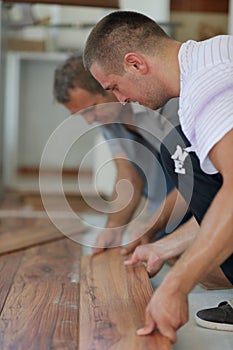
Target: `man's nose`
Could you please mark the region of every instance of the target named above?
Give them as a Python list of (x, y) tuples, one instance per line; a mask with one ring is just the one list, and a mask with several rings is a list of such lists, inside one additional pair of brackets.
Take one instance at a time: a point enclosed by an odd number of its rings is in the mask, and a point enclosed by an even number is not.
[(87, 113), (89, 112), (85, 113), (85, 115), (83, 115), (83, 116), (85, 120), (89, 125), (93, 123), (95, 120), (95, 114), (96, 113), (92, 112)]
[(120, 103), (125, 104), (127, 103), (129, 99), (125, 96), (117, 91), (115, 91), (113, 92), (115, 96), (118, 100)]

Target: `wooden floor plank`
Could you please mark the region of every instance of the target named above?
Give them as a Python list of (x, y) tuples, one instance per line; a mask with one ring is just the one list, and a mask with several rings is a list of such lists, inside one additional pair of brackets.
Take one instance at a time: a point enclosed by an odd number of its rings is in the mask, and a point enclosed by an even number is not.
[[(0, 255), (16, 251), (34, 246), (38, 244), (42, 244), (66, 237), (65, 234), (75, 241), (79, 241), (79, 235), (85, 232), (88, 228), (76, 212), (75, 219), (70, 217), (70, 211), (62, 211), (64, 199), (59, 196), (51, 196), (50, 201), (50, 207), (51, 211), (49, 214), (53, 221), (50, 220), (43, 206), (41, 198), (39, 194), (32, 196), (23, 195), (18, 193), (7, 193), (0, 202)], [(74, 195), (71, 199), (76, 203), (80, 203), (79, 202)], [(81, 205), (77, 204), (77, 209), (82, 207)]]
[(3, 254), (30, 247), (34, 245), (51, 241), (55, 239), (59, 239), (64, 237), (48, 219), (34, 219), (16, 218), (18, 219), (13, 218), (9, 219), (1, 219), (0, 228), (0, 254)]
[[(5, 218), (0, 220), (0, 254), (3, 254), (34, 246), (40, 244), (48, 242), (59, 239), (63, 239), (65, 235), (59, 231), (57, 227), (47, 218)], [(59, 219), (61, 224), (66, 226), (68, 232), (74, 232), (73, 237), (76, 233), (77, 241), (79, 233), (86, 230), (83, 226), (78, 227), (75, 223), (68, 219)]]
[[(85, 212), (92, 213), (107, 212), (109, 208), (109, 202), (101, 200), (101, 198), (95, 196), (93, 197), (89, 195), (88, 198), (88, 204), (85, 200), (81, 195), (77, 194), (71, 195), (66, 195), (66, 199), (73, 211), (80, 213)], [(36, 194), (27, 194), (25, 193), (23, 198), (25, 205), (33, 207), (36, 210), (43, 210), (44, 208), (43, 203), (40, 196)], [(50, 208), (54, 208), (54, 210), (62, 210), (64, 207), (64, 197), (55, 194), (53, 195), (46, 195), (46, 202)], [(98, 212), (96, 209), (94, 208), (98, 208)]]
[(0, 323), (0, 349), (9, 350), (15, 349), (20, 350), (33, 350), (37, 349), (50, 350), (62, 349), (73, 350), (77, 349), (78, 329), (78, 305), (79, 283), (79, 267), (81, 250), (79, 245), (68, 239), (64, 239), (35, 247), (25, 250), (20, 266), (15, 276), (8, 296), (1, 314)]
[(19, 267), (23, 254), (23, 252), (15, 252), (17, 253), (8, 254), (1, 256), (0, 257), (0, 277), (1, 275), (0, 282), (0, 313), (1, 313), (8, 295), (15, 275)]
[(81, 268), (80, 288), (79, 337), (79, 350), (148, 350), (170, 350), (171, 346), (170, 342), (159, 334), (155, 332), (153, 335), (141, 337), (136, 335), (136, 330), (143, 325), (146, 305), (149, 301), (152, 294), (152, 289), (146, 272), (143, 267), (132, 268), (123, 266), (123, 259), (120, 255), (118, 249), (112, 249), (95, 256), (86, 256), (82, 257)]

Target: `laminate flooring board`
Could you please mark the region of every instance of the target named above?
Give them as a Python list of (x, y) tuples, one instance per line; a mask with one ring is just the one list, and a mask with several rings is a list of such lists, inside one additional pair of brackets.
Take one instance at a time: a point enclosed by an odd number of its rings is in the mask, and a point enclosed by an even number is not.
[(64, 236), (50, 221), (49, 219), (40, 219), (12, 218), (10, 219), (1, 219), (0, 228), (0, 254), (4, 254), (10, 252), (18, 250), (54, 240), (63, 238)]
[(0, 317), (0, 349), (9, 350), (51, 350), (62, 349), (73, 350), (77, 349), (78, 335), (78, 316), (79, 274), (79, 267), (81, 250), (79, 245), (68, 239), (64, 239), (24, 250), (22, 259), (14, 278)]
[(16, 209), (22, 207), (24, 204), (24, 199), (19, 194), (14, 192), (15, 193), (5, 193), (3, 197), (0, 202), (0, 209)]
[[(33, 200), (27, 202), (27, 196), (23, 196), (16, 193), (12, 193), (6, 195), (0, 203), (0, 255), (34, 246), (38, 244), (42, 244), (66, 237), (66, 235), (76, 241), (80, 241), (79, 236), (87, 230), (87, 227), (77, 213), (75, 219), (70, 217), (70, 212), (60, 210), (60, 197), (52, 196), (50, 209), (51, 209), (50, 215), (52, 219), (52, 222), (43, 207), (40, 195), (35, 195)], [(40, 202), (40, 210), (34, 210), (38, 207), (37, 202)]]
[[(49, 242), (56, 240), (62, 239), (66, 236), (47, 218), (5, 218), (0, 220), (0, 254), (4, 254), (9, 252), (16, 251), (22, 249)], [(69, 233), (69, 236), (74, 240), (79, 241), (79, 235), (84, 233), (86, 229), (81, 223), (79, 227), (79, 222), (66, 218), (59, 218), (56, 223), (60, 223), (65, 229), (64, 231)]]
[(144, 267), (125, 267), (121, 256), (118, 249), (112, 249), (95, 256), (83, 256), (81, 263), (80, 294), (79, 329), (79, 350), (166, 350), (170, 350), (171, 346), (170, 342), (158, 333), (147, 336), (136, 336), (136, 330), (143, 325), (146, 305), (149, 301), (152, 294), (152, 288), (147, 274)]
[[(88, 202), (82, 196), (77, 193), (73, 195), (65, 195), (66, 199), (73, 211), (80, 213), (85, 212), (93, 213), (104, 212), (108, 211), (109, 207), (109, 203), (106, 201), (104, 201), (100, 198), (93, 196), (88, 195)], [(28, 194), (28, 196), (25, 192), (23, 199), (25, 205), (33, 208), (36, 210), (44, 210), (43, 202), (40, 196), (35, 194), (36, 195)], [(49, 195), (49, 193), (46, 197), (46, 203), (52, 208), (59, 210), (63, 210), (64, 206), (64, 197), (57, 195)]]
[(20, 265), (20, 264), (23, 254), (22, 252), (15, 252), (17, 253), (8, 254), (1, 256), (0, 257), (0, 313), (1, 313), (4, 306), (11, 287), (15, 275)]

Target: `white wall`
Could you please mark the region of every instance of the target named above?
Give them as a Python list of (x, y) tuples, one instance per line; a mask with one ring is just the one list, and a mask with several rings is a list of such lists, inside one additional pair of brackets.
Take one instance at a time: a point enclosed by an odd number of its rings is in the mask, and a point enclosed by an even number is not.
[[(80, 25), (89, 23), (94, 24), (98, 22), (103, 17), (115, 9), (110, 9), (72, 6), (46, 5), (41, 5), (37, 4), (33, 8), (35, 16), (40, 17), (51, 16), (51, 23), (58, 23)], [(47, 30), (44, 34), (49, 42), (48, 44), (53, 48), (62, 49), (77, 49), (82, 50), (87, 37), (92, 27), (85, 29), (77, 28), (59, 29)], [(145, 0), (142, 6), (141, 0), (119, 0), (121, 10), (132, 10), (144, 13), (158, 22), (166, 22), (170, 20), (170, 0)], [(54, 41), (52, 45), (50, 41)]]
[[(54, 71), (58, 64), (65, 59), (62, 54), (60, 59), (58, 54), (55, 59), (46, 59), (46, 55), (43, 59), (20, 59), (20, 74), (19, 89), (20, 87), (19, 102), (18, 131), (19, 131), (18, 152), (18, 166), (23, 167), (38, 167), (44, 147), (50, 137), (57, 126), (65, 120), (70, 114), (65, 108), (54, 101), (52, 90), (53, 90), (53, 81)], [(68, 153), (65, 162), (65, 167), (70, 168), (76, 168), (81, 162), (86, 152), (93, 147), (93, 140), (95, 133), (90, 136), (86, 133), (79, 139), (78, 143), (71, 148)], [(49, 168), (55, 168), (60, 158), (58, 144), (57, 152), (47, 164)], [(81, 116), (77, 116), (80, 128), (80, 132), (87, 129), (86, 124)], [(64, 141), (69, 140), (69, 134), (63, 133), (64, 140), (61, 140), (61, 146)], [(92, 164), (91, 160), (87, 163), (87, 167), (91, 168)]]
[(77, 26), (76, 28), (72, 28), (52, 29), (46, 31), (45, 35), (49, 45), (52, 49), (65, 50), (82, 50), (87, 37), (89, 33), (93, 26), (84, 29), (79, 27), (80, 25), (87, 24), (91, 24), (93, 25), (99, 21), (103, 17), (107, 14), (113, 10), (111, 9), (77, 6), (43, 5), (36, 4), (33, 8), (33, 12), (38, 18), (49, 16), (51, 17), (50, 23), (68, 24), (72, 24)]
[[(68, 113), (60, 106), (53, 103), (52, 92), (52, 85), (53, 73), (58, 62), (45, 59), (40, 60), (26, 60), (20, 61), (18, 72), (19, 78), (19, 86), (20, 91), (18, 101), (15, 102), (19, 103), (17, 122), (19, 123), (19, 128), (16, 124), (17, 132), (17, 140), (12, 143), (17, 145), (14, 150), (15, 166), (36, 166), (39, 164), (41, 153), (49, 135), (59, 123)], [(50, 5), (33, 5), (34, 15), (38, 18), (49, 16), (51, 17), (51, 23), (69, 23), (79, 25), (89, 23), (95, 24), (104, 16), (114, 9)], [(77, 49), (81, 51), (91, 28), (85, 29), (76, 28), (74, 29), (56, 29), (34, 28), (26, 28), (23, 34), (31, 38), (39, 38), (42, 36), (50, 43), (53, 49)], [(121, 9), (128, 9), (143, 12), (154, 19), (159, 22), (169, 21), (170, 13), (169, 8), (170, 0), (146, 0), (141, 8), (141, 1), (137, 0), (120, 0)], [(67, 161), (67, 166), (72, 166), (81, 160), (77, 156), (77, 152), (73, 151)], [(94, 141), (87, 138), (83, 141), (84, 147)], [(14, 77), (11, 82), (14, 86), (16, 82)], [(51, 162), (51, 167), (56, 160), (55, 157)], [(6, 105), (12, 104), (10, 99)]]
[(121, 9), (126, 10), (132, 10), (143, 13), (149, 16), (158, 22), (160, 22), (169, 21), (170, 17), (170, 0), (147, 0), (142, 3), (142, 1), (140, 0), (120, 0), (120, 5)]

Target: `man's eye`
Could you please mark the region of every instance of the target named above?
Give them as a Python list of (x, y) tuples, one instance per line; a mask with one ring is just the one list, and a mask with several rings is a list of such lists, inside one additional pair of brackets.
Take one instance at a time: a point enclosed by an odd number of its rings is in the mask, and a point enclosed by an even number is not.
[(111, 89), (112, 92), (118, 90), (118, 88), (115, 84)]

